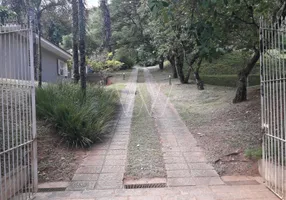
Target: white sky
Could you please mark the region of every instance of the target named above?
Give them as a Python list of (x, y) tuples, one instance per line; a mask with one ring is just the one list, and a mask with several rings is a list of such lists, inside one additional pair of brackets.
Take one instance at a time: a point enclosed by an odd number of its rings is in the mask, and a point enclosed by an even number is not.
[(99, 0), (86, 0), (86, 2), (89, 8), (93, 7), (94, 6), (98, 6), (99, 4)]

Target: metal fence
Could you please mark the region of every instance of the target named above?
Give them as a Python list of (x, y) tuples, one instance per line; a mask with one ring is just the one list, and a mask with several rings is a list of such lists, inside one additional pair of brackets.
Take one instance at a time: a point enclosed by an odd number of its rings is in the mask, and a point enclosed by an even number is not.
[(33, 40), (31, 28), (29, 26), (14, 24), (0, 25), (0, 113), (1, 117), (0, 126), (0, 200), (15, 199), (32, 199), (33, 194), (37, 187), (37, 173), (36, 144), (35, 96), (35, 92), (33, 58)]
[(286, 158), (286, 47), (286, 20), (281, 18), (274, 23), (261, 19), (260, 25), (261, 57), (260, 63), (261, 65), (262, 109), (262, 127), (264, 131), (263, 146), (263, 169), (264, 177), (269, 188), (282, 199), (286, 200), (286, 170), (285, 166)]

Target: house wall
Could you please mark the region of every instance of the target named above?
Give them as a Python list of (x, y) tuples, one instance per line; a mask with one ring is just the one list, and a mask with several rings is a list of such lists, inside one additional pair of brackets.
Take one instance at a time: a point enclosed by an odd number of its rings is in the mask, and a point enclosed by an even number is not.
[[(31, 73), (29, 63), (29, 53), (27, 40), (22, 36), (17, 33), (11, 33), (9, 34), (1, 34), (0, 37), (0, 78), (16, 79), (21, 80), (30, 80), (31, 77), (30, 74)], [(66, 62), (66, 59), (62, 58), (55, 54), (42, 48), (42, 82), (52, 82), (54, 83), (58, 81), (64, 77), (58, 76), (58, 58)]]
[(42, 48), (42, 81), (45, 82), (57, 82), (59, 77), (58, 74), (58, 63), (57, 63), (59, 58), (54, 54)]

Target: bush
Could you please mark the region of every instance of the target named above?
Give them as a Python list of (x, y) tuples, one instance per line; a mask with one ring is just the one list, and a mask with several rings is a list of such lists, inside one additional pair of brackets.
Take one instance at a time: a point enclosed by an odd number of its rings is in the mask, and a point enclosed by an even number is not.
[(127, 56), (121, 56), (118, 60), (123, 63), (125, 64), (122, 65), (122, 69), (130, 69), (135, 65), (135, 61), (129, 57)]
[(92, 68), (95, 72), (104, 71), (116, 71), (120, 69), (120, 68), (125, 64), (121, 62), (116, 60), (108, 60), (104, 62), (89, 61), (89, 63), (88, 63)]
[[(231, 87), (235, 87), (237, 86), (237, 82), (238, 78), (237, 75), (202, 75), (200, 74), (201, 79), (203, 80), (205, 84), (215, 85), (222, 86)], [(260, 75), (256, 74), (252, 75), (249, 75), (249, 86), (261, 85), (260, 84)]]
[(128, 69), (132, 68), (135, 64), (137, 60), (137, 52), (133, 49), (128, 48), (130, 49), (124, 48), (120, 48), (115, 51), (114, 58), (115, 59), (125, 64), (122, 67), (122, 69)]
[(91, 86), (87, 87), (85, 99), (79, 86), (66, 83), (55, 85), (48, 85), (43, 88), (37, 88), (36, 93), (37, 116), (39, 119), (46, 120), (52, 124), (57, 129), (58, 133), (66, 143), (72, 146), (88, 147), (101, 138), (104, 134), (109, 121), (112, 119), (115, 112), (118, 100), (116, 93), (109, 90), (108, 91), (101, 87)]

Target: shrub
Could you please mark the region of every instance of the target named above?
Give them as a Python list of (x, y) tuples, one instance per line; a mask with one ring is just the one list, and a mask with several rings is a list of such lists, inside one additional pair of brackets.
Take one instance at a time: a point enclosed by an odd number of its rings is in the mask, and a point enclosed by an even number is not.
[(89, 64), (95, 72), (104, 71), (116, 71), (120, 69), (123, 65), (123, 63), (119, 61), (115, 60), (108, 60), (104, 62), (89, 61)]
[(132, 48), (130, 49), (124, 48), (120, 48), (115, 51), (114, 59), (119, 61), (125, 64), (121, 67), (124, 69), (128, 69), (132, 68), (135, 64), (137, 59), (137, 52), (133, 49)]
[(123, 63), (124, 63), (122, 67), (125, 69), (129, 69), (133, 67), (135, 65), (135, 61), (129, 57), (124, 55), (122, 56), (118, 59), (118, 60)]
[(115, 92), (105, 90), (104, 88), (95, 86), (90, 86), (87, 88), (85, 98), (79, 86), (66, 83), (54, 85), (48, 85), (43, 88), (37, 88), (36, 93), (37, 116), (39, 119), (46, 120), (52, 124), (57, 130), (62, 139), (70, 145), (75, 146), (88, 147), (103, 136), (109, 121), (112, 119), (116, 109), (118, 97)]

